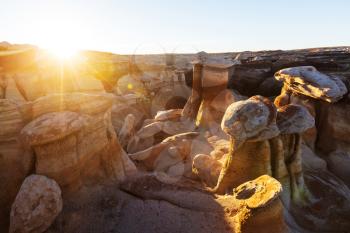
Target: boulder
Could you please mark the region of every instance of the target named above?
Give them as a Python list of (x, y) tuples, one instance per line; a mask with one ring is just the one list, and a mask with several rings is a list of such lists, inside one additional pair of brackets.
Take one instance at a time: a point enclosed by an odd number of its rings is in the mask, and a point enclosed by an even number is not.
[(135, 118), (135, 124), (136, 130), (140, 128), (144, 119), (148, 118), (150, 115), (148, 110), (149, 106), (146, 99), (140, 97), (133, 94), (122, 96), (114, 96), (113, 100), (112, 111), (112, 123), (115, 130), (117, 134), (118, 134), (122, 127), (124, 123), (124, 119), (125, 119), (127, 115), (132, 114)]
[(124, 123), (118, 135), (119, 140), (122, 147), (125, 148), (132, 137), (134, 136), (135, 132), (135, 119), (134, 115), (130, 114), (128, 114), (125, 119)]
[(277, 136), (279, 133), (276, 123), (276, 110), (272, 103), (267, 99), (260, 96), (254, 96), (247, 100), (239, 101), (232, 104), (228, 107), (222, 120), (221, 126), (224, 132), (231, 136), (234, 140), (236, 144), (242, 143), (247, 140), (252, 141), (260, 141), (268, 139)]
[(283, 69), (275, 73), (275, 78), (280, 81), (283, 81), (288, 87), (288, 88), (294, 92), (311, 97), (312, 98), (322, 100), (331, 103), (337, 102), (339, 100), (347, 93), (347, 89), (345, 85), (341, 80), (341, 79), (335, 76), (324, 74), (316, 70), (316, 68), (311, 66), (302, 66), (298, 67), (295, 67)]
[(207, 186), (211, 187), (214, 187), (217, 183), (223, 164), (219, 161), (213, 158), (209, 155), (201, 154), (199, 154), (194, 157), (193, 162), (192, 169), (193, 173), (197, 175), (203, 183), (204, 182)]
[(58, 185), (55, 181), (44, 176), (38, 175), (31, 175), (25, 179), (20, 189), (12, 206), (11, 211), (10, 228), (9, 233), (41, 233), (47, 230), (61, 211), (62, 209), (62, 199), (60, 187)]

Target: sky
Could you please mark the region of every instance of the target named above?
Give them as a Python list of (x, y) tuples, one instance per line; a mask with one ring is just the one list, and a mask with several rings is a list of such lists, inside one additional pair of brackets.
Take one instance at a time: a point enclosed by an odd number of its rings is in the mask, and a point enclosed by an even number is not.
[(252, 50), (291, 49), (332, 46), (350, 46), (350, 0), (243, 0), (239, 1), (231, 0), (130, 0), (118, 1), (98, 0), (94, 1), (86, 0), (0, 0), (0, 41), (7, 41), (11, 43), (29, 43), (44, 48), (58, 48), (87, 49), (113, 52), (122, 54), (163, 53), (190, 53), (202, 51), (211, 52), (226, 52)]

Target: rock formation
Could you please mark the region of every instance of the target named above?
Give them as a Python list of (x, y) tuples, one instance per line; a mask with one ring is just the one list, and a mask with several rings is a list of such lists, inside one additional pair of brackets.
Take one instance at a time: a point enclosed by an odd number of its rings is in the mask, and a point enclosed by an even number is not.
[(279, 131), (276, 124), (276, 110), (272, 103), (267, 100), (259, 96), (255, 96), (247, 100), (235, 102), (228, 107), (222, 121), (222, 128), (224, 132), (230, 135), (231, 146), (230, 151), (220, 175), (219, 179), (214, 191), (218, 193), (223, 194), (235, 187), (249, 180), (264, 174), (272, 175), (271, 166), (271, 153), (268, 139), (272, 138), (278, 135)]
[[(182, 183), (172, 184), (163, 183), (153, 175), (132, 177), (121, 184), (121, 189), (145, 200), (156, 200), (161, 203), (165, 201), (172, 204), (175, 207), (174, 212), (179, 207), (185, 211), (182, 214), (186, 216), (186, 221), (182, 222), (182, 228), (169, 221), (172, 227), (170, 231), (176, 231), (176, 229), (186, 232), (192, 231), (197, 232), (256, 232), (256, 228), (261, 232), (286, 232), (287, 228), (284, 222), (282, 205), (278, 197), (282, 190), (281, 184), (276, 180), (266, 175), (261, 176), (254, 180), (242, 184), (233, 190), (233, 195), (219, 196), (215, 198), (211, 195)], [(205, 221), (196, 221), (197, 218), (201, 219), (201, 212), (210, 217)], [(159, 216), (162, 220), (168, 222), (168, 212), (164, 210), (164, 215)], [(136, 230), (140, 226), (137, 224), (131, 227)], [(146, 232), (152, 232), (147, 227)], [(194, 210), (196, 211), (186, 212), (189, 210)], [(146, 202), (146, 206), (151, 204)], [(163, 227), (162, 229), (169, 229)]]
[[(186, 133), (180, 134), (167, 138), (160, 143), (146, 149), (129, 155), (131, 159), (138, 161), (142, 161), (142, 165), (143, 164), (147, 170), (167, 173), (171, 176), (179, 176), (181, 177), (184, 173), (184, 164), (191, 151), (192, 141), (200, 134), (193, 132)], [(181, 170), (179, 175), (176, 171), (176, 174), (172, 174), (172, 167), (179, 166), (183, 169)]]
[(283, 81), (287, 88), (293, 92), (299, 93), (303, 95), (309, 96), (313, 98), (322, 100), (328, 102), (333, 103), (337, 101), (343, 97), (347, 92), (346, 86), (338, 77), (327, 75), (317, 71), (315, 67), (309, 66), (302, 66), (300, 67), (296, 67), (283, 69), (279, 71), (275, 74), (275, 78), (280, 81)]
[(27, 232), (40, 233), (46, 231), (61, 211), (63, 206), (61, 192), (60, 188), (55, 181), (44, 176), (38, 175), (31, 175), (26, 178), (21, 186), (21, 187), (11, 208), (10, 233), (29, 233)]
[(164, 112), (158, 112), (154, 119), (148, 120), (149, 124), (147, 124), (140, 129), (128, 143), (127, 151), (130, 153), (135, 153), (135, 152), (143, 150), (159, 143), (166, 138), (170, 136), (193, 131), (195, 127), (192, 121), (187, 119), (181, 118), (180, 111), (172, 110)]
[(192, 93), (183, 110), (183, 116), (196, 121), (196, 125), (214, 130), (219, 127), (222, 117), (227, 107), (237, 99), (233, 91), (227, 89), (229, 78), (232, 74), (232, 67), (233, 63), (225, 60), (206, 60), (204, 61), (198, 61), (193, 64), (193, 70)]
[(13, 44), (1, 43), (8, 52), (0, 54), (0, 189), (6, 191), (0, 192), (0, 232), (19, 232), (154, 232), (348, 232), (350, 219), (349, 162), (349, 125), (350, 51), (348, 47), (282, 51), (271, 51), (212, 54), (202, 52), (194, 54), (140, 55), (117, 55), (91, 51), (82, 53), (86, 60), (74, 63), (64, 62), (60, 65), (39, 49), (12, 50)]
[(24, 127), (21, 132), (21, 138), (28, 146), (34, 150), (35, 156), (35, 172), (49, 177), (57, 181), (61, 187), (64, 194), (69, 193), (81, 187), (85, 182), (92, 183), (108, 178), (121, 181), (125, 177), (124, 163), (122, 155), (123, 151), (117, 139), (111, 123), (110, 112), (112, 101), (108, 96), (104, 95), (68, 94), (59, 94), (40, 98), (34, 101), (32, 110), (34, 120)]

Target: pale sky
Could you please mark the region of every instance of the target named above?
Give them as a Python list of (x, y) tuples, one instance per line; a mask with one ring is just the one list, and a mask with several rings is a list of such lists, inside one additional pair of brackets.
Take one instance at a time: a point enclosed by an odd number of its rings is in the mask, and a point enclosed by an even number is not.
[(231, 0), (175, 0), (171, 1), (161, 0), (135, 0), (115, 1), (101, 0), (62, 0), (58, 1), (42, 0), (0, 0), (0, 41), (8, 41), (12, 43), (28, 43), (37, 45), (42, 48), (63, 47), (106, 51), (125, 54), (144, 53), (187, 52), (191, 53), (200, 51), (213, 52), (222, 52), (252, 50), (305, 48), (327, 46), (350, 46), (350, 0), (243, 0), (239, 1)]

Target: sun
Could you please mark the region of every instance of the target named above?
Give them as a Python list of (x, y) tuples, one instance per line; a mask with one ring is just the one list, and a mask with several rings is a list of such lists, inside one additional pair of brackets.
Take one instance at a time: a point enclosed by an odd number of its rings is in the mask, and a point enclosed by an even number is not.
[(77, 56), (79, 50), (65, 46), (56, 46), (58, 47), (49, 48), (48, 50), (52, 55), (60, 60), (68, 60), (72, 59)]

